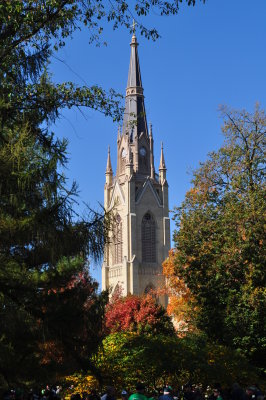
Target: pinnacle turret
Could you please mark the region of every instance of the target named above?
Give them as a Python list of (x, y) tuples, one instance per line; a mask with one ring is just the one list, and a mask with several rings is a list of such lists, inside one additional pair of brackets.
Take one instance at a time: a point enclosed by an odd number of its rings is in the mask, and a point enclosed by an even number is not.
[(108, 152), (107, 163), (106, 170), (106, 174), (110, 174), (113, 175), (113, 172), (111, 162), (110, 150), (110, 146), (108, 146)]
[(166, 177), (166, 168), (163, 149), (163, 144), (161, 141), (161, 153), (159, 169), (159, 180), (162, 185), (163, 185), (167, 184)]
[(164, 155), (163, 148), (163, 142), (161, 142), (161, 155), (160, 160), (159, 171), (162, 170), (166, 170)]

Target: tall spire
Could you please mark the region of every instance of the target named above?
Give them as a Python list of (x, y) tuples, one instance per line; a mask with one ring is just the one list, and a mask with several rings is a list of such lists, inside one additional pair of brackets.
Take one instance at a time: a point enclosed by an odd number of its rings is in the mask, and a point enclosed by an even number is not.
[(108, 146), (108, 152), (107, 163), (106, 170), (106, 174), (111, 174), (112, 176), (113, 172), (111, 163), (110, 150), (110, 146)]
[(133, 23), (133, 34), (130, 45), (131, 47), (131, 51), (127, 85), (126, 94), (126, 98), (122, 134), (128, 133), (131, 141), (133, 143), (136, 133), (139, 137), (142, 131), (148, 138), (148, 133), (144, 101), (142, 82), (141, 77), (139, 60), (137, 48), (138, 46), (137, 39), (135, 33), (135, 23)]
[(137, 39), (134, 32), (132, 37), (130, 45), (131, 47), (131, 52), (129, 69), (128, 76), (127, 89), (127, 93), (128, 95), (128, 90), (134, 88), (136, 94), (136, 88), (140, 89), (138, 90), (139, 93), (143, 94), (142, 83), (141, 78), (140, 67), (137, 48), (138, 44)]

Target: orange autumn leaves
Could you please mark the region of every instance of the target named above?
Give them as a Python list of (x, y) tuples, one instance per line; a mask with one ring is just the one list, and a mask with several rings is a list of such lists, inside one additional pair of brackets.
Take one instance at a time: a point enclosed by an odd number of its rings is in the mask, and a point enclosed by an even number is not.
[(175, 272), (175, 249), (170, 249), (168, 258), (163, 262), (163, 273), (166, 278), (166, 282), (169, 299), (169, 303), (167, 308), (168, 314), (174, 317), (175, 325), (178, 331), (182, 332), (188, 330), (189, 315), (189, 303), (191, 299), (191, 294), (183, 279), (178, 277)]

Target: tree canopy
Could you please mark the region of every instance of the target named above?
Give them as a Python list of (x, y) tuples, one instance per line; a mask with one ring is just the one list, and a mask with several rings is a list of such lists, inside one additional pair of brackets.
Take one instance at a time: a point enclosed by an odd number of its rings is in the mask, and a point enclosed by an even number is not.
[(217, 382), (224, 386), (229, 386), (235, 381), (246, 384), (257, 379), (256, 371), (249, 365), (245, 357), (238, 352), (224, 346), (209, 342), (205, 335), (188, 334), (182, 338), (163, 334), (151, 335), (140, 334), (136, 332), (123, 332), (109, 334), (103, 341), (103, 347), (98, 353), (96, 363), (102, 374), (103, 382), (115, 385), (117, 389), (127, 388), (133, 392), (136, 382), (140, 381), (144, 382), (148, 391), (152, 392), (167, 384), (178, 388), (188, 381), (208, 385), (213, 385)]
[(257, 366), (263, 367), (266, 343), (264, 334), (265, 324), (265, 270), (264, 266), (265, 254), (264, 232), (265, 226), (265, 142), (266, 122), (265, 113), (256, 105), (253, 115), (246, 111), (235, 111), (223, 106), (221, 110), (224, 120), (223, 131), (225, 138), (225, 143), (218, 151), (210, 153), (207, 159), (194, 174), (192, 187), (181, 206), (175, 210), (175, 218), (177, 229), (174, 234), (175, 254), (173, 275), (183, 279), (191, 294), (190, 303), (190, 313), (196, 326), (207, 333), (209, 338), (240, 350), (244, 354)]
[(174, 329), (170, 318), (167, 314), (165, 309), (161, 305), (157, 304), (156, 300), (150, 295), (143, 296), (129, 295), (125, 297), (119, 296), (119, 292), (117, 296), (116, 293), (106, 307), (105, 322), (105, 326), (108, 333), (123, 332), (123, 331), (144, 333), (163, 334), (174, 334)]
[[(50, 56), (77, 30), (87, 26), (89, 40), (99, 43), (104, 22), (111, 22), (115, 28), (123, 24), (130, 28), (133, 10), (137, 16), (144, 16), (155, 9), (162, 14), (176, 14), (182, 1), (169, 1), (135, 2), (130, 6), (121, 0), (106, 4), (99, 0), (95, 2), (79, 0), (6, 0), (0, 4), (0, 169), (0, 315), (0, 386), (30, 383), (37, 379), (39, 383), (50, 375), (61, 370), (69, 373), (78, 366), (86, 369), (89, 364), (89, 357), (96, 349), (102, 337), (102, 319), (106, 297), (97, 295), (97, 286), (88, 275), (88, 255), (98, 260), (102, 253), (105, 235), (103, 216), (93, 212), (82, 218), (74, 213), (77, 190), (76, 184), (69, 185), (63, 173), (67, 160), (66, 152), (67, 144), (66, 140), (59, 140), (51, 130), (51, 124), (55, 122), (63, 108), (89, 107), (117, 120), (121, 117), (121, 96), (112, 89), (107, 91), (98, 86), (77, 86), (71, 82), (55, 83), (49, 73)], [(155, 29), (148, 30), (139, 24), (140, 32), (154, 39), (159, 36)], [(186, 0), (187, 5), (194, 5), (196, 0)]]
[[(104, 228), (101, 216), (95, 213), (85, 220), (76, 217), (73, 211), (73, 197), (75, 193), (75, 186), (66, 190), (64, 176), (58, 172), (58, 166), (65, 156), (65, 142), (56, 142), (57, 152), (51, 150), (32, 135), (32, 127), (26, 122), (24, 126), (13, 124), (12, 129), (6, 127), (2, 129), (0, 141), (0, 293), (0, 372), (4, 385), (46, 379), (51, 374), (70, 369), (84, 367), (89, 364), (89, 356), (97, 347), (101, 339), (102, 325), (105, 297), (97, 294), (98, 283), (92, 281), (88, 274), (87, 261), (88, 253), (97, 259), (101, 255), (104, 242)], [(52, 137), (46, 134), (46, 138), (53, 145)]]

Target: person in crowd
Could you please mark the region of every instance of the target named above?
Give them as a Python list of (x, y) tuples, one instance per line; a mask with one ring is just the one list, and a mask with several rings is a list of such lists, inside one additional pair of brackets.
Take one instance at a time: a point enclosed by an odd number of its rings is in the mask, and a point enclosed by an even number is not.
[(213, 396), (214, 400), (223, 400), (222, 395), (221, 397), (221, 392), (219, 388), (219, 387), (215, 388), (213, 390)]
[(232, 386), (232, 389), (230, 393), (230, 399), (233, 400), (245, 400), (245, 393), (244, 391), (236, 381)]
[(128, 400), (128, 393), (124, 388), (121, 393), (121, 399), (124, 400)]
[(222, 399), (221, 390), (222, 390), (221, 387), (220, 383), (216, 383), (214, 386), (214, 387), (211, 391), (211, 393), (208, 398), (208, 400), (224, 400)]
[(115, 390), (113, 386), (107, 386), (106, 388), (106, 392), (101, 398), (101, 400), (116, 400), (115, 397)]
[(163, 395), (159, 396), (159, 399), (157, 400), (173, 400), (172, 392), (172, 388), (170, 386), (166, 386), (163, 391)]
[(258, 390), (256, 386), (249, 386), (246, 390), (246, 400), (257, 400), (259, 390), (258, 392)]
[(148, 400), (148, 399), (145, 395), (145, 386), (144, 384), (139, 382), (138, 384), (137, 382), (135, 389), (136, 387), (136, 392), (132, 394), (129, 398), (129, 400)]

